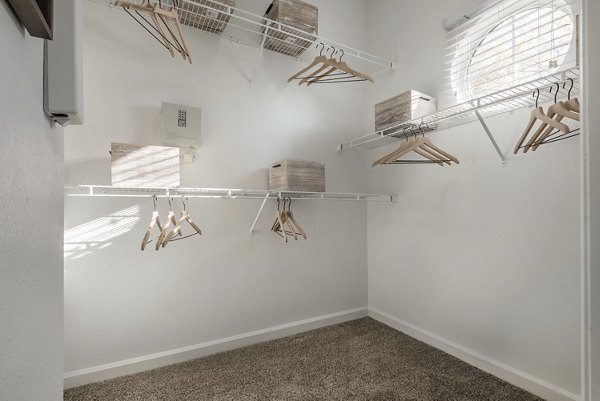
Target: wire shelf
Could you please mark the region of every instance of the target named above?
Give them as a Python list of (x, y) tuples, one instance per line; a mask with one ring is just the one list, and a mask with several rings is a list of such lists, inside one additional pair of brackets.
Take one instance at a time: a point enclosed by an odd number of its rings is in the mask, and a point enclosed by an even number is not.
[[(376, 74), (394, 67), (393, 62), (353, 48), (266, 18), (232, 6), (222, 2), (211, 0), (161, 0), (162, 6), (169, 9), (176, 8), (181, 21), (182, 25), (216, 35), (234, 42), (260, 49), (264, 49), (281, 54), (293, 57), (299, 61), (310, 62), (320, 53), (316, 46), (322, 42), (326, 47), (333, 47), (338, 50), (343, 50), (345, 59), (353, 68), (369, 74)], [(115, 7), (115, 0), (89, 0), (93, 2)], [(152, 5), (159, 3), (159, 0), (149, 0)]]
[[(447, 108), (416, 119), (410, 120), (388, 128), (343, 143), (338, 146), (338, 151), (364, 146), (372, 147), (384, 145), (395, 139), (418, 133), (447, 128), (471, 122), (478, 119), (477, 113), (484, 118), (528, 107), (534, 106), (537, 98), (531, 95), (539, 89), (539, 95), (538, 104), (543, 104), (554, 100), (556, 90), (550, 93), (550, 89), (554, 88), (559, 82), (562, 95), (566, 94), (572, 78), (573, 86), (570, 97), (578, 96), (579, 92), (580, 71), (578, 67), (574, 67), (516, 86), (506, 89)], [(567, 89), (561, 88), (566, 83)]]
[(228, 199), (273, 199), (290, 198), (298, 200), (302, 199), (323, 200), (375, 201), (384, 202), (396, 202), (396, 195), (392, 194), (337, 193), (327, 192), (307, 192), (251, 189), (193, 188), (124, 187), (96, 185), (77, 185), (75, 186), (65, 186), (65, 195), (75, 197), (138, 197), (145, 198), (155, 196), (161, 198), (171, 197)]

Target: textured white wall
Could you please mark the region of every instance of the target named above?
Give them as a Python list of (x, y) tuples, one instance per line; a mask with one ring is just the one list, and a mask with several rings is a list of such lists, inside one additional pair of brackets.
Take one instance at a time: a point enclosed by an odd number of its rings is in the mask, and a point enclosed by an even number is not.
[(62, 337), (63, 275), (62, 262), (63, 192), (62, 188), (63, 152), (63, 129), (53, 127), (42, 109), (42, 74), (43, 40), (29, 36), (20, 26), (5, 2), (0, 2), (0, 51), (3, 56), (0, 62), (0, 147), (2, 154), (0, 162), (0, 215), (3, 225), (0, 236), (0, 399), (14, 401), (62, 401), (63, 346)]
[[(65, 258), (65, 368), (68, 372), (201, 343), (268, 327), (360, 307), (367, 307), (366, 205), (356, 202), (294, 202), (294, 211), (310, 237), (287, 245), (269, 230), (276, 204), (269, 203), (252, 237), (248, 231), (261, 202), (249, 200), (190, 200), (188, 208), (206, 235), (169, 245), (164, 251), (138, 250), (153, 208), (150, 199), (67, 198), (65, 208), (65, 226), (70, 248), (80, 241), (79, 248)], [(326, 85), (308, 88), (286, 83), (288, 77), (305, 65), (287, 57), (266, 52), (255, 81), (249, 83), (258, 52), (192, 29), (185, 32), (194, 62), (193, 66), (171, 57), (122, 11), (86, 2), (84, 9), (85, 43), (85, 90), (86, 125), (66, 129), (66, 181), (72, 184), (110, 184), (110, 141), (153, 145), (160, 143), (158, 114), (161, 100), (203, 108), (202, 144), (195, 163), (182, 165), (182, 186), (267, 188), (267, 167), (276, 160), (291, 158), (325, 161), (328, 191), (352, 192), (365, 190), (364, 154), (337, 154), (336, 145), (343, 140), (363, 134), (366, 105), (364, 85)], [(358, 47), (366, 45), (366, 4), (359, 0), (312, 1), (319, 7), (321, 34)], [(238, 6), (263, 11), (269, 2), (239, 1)], [(163, 200), (159, 207), (164, 214), (169, 209)]]
[(597, 111), (600, 101), (598, 90), (599, 85), (597, 71), (600, 64), (600, 54), (596, 41), (600, 33), (597, 21), (600, 16), (600, 5), (597, 1), (584, 0), (584, 44), (583, 65), (585, 69), (585, 99), (584, 108), (587, 118), (585, 122), (587, 133), (585, 146), (588, 159), (585, 167), (586, 201), (585, 217), (587, 224), (584, 228), (587, 234), (585, 248), (586, 254), (588, 258), (586, 268), (589, 273), (585, 300), (587, 304), (585, 322), (587, 329), (592, 331), (587, 333), (589, 342), (585, 350), (586, 375), (584, 385), (585, 401), (593, 401), (600, 400), (600, 265), (599, 261), (600, 215), (598, 208), (600, 196), (599, 174), (600, 144), (597, 134), (600, 123)]
[[(505, 154), (510, 153), (507, 165), (503, 166), (481, 126), (475, 123), (431, 134), (432, 141), (458, 157), (461, 165), (441, 168), (429, 165), (368, 167), (368, 191), (398, 192), (400, 201), (394, 205), (368, 205), (369, 306), (467, 349), (564, 390), (579, 395), (579, 315), (580, 173), (579, 138), (547, 146), (532, 154), (513, 156), (511, 150), (528, 121), (528, 110), (489, 120), (490, 127)], [(386, 79), (380, 79), (371, 95), (371, 104), (411, 88), (436, 96), (443, 83), (443, 40), (442, 19), (468, 1), (440, 1), (422, 2), (382, 0), (373, 4), (369, 19), (371, 51), (398, 60), (398, 69)], [(368, 151), (368, 164), (398, 145)]]

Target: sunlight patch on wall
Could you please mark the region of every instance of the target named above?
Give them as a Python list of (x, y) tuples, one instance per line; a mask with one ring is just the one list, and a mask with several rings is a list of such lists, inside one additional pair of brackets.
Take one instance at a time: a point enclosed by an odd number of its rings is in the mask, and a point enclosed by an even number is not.
[(179, 187), (180, 183), (180, 149), (176, 147), (152, 146), (147, 146), (116, 143), (111, 143), (111, 173), (112, 185), (126, 187)]
[(113, 244), (114, 239), (130, 231), (140, 219), (140, 209), (137, 205), (113, 213), (104, 217), (99, 218), (69, 229), (64, 231), (64, 256), (65, 260), (75, 260), (88, 255), (94, 252), (108, 247)]

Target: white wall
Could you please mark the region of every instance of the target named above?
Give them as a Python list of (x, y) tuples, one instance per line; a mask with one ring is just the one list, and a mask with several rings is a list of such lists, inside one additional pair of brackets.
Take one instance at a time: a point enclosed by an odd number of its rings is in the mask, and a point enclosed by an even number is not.
[[(270, 202), (253, 236), (248, 231), (261, 202), (249, 200), (190, 200), (189, 209), (205, 235), (169, 245), (164, 251), (138, 250), (153, 207), (150, 199), (68, 198), (65, 207), (66, 247), (80, 246), (65, 258), (65, 367), (69, 386), (99, 379), (94, 373), (130, 363), (121, 361), (166, 352), (280, 325), (342, 312), (342, 317), (357, 317), (356, 308), (367, 314), (366, 205), (356, 202), (296, 201), (292, 207), (310, 238), (286, 244), (269, 230), (276, 205)], [(364, 155), (335, 152), (338, 142), (363, 134), (366, 110), (365, 85), (325, 85), (308, 88), (286, 83), (288, 77), (305, 65), (287, 57), (266, 52), (254, 83), (249, 83), (258, 52), (187, 28), (185, 32), (194, 63), (190, 66), (179, 58), (173, 59), (121, 10), (85, 2), (85, 126), (68, 128), (65, 145), (66, 179), (69, 184), (110, 184), (110, 142), (161, 144), (158, 117), (161, 100), (203, 108), (202, 144), (195, 163), (182, 165), (182, 186), (205, 187), (267, 188), (267, 167), (277, 160), (291, 158), (325, 161), (327, 191), (352, 192), (365, 190)], [(359, 47), (366, 47), (366, 3), (358, 0), (313, 1), (319, 8), (321, 35)], [(264, 11), (269, 2), (239, 1), (238, 6)], [(169, 209), (163, 200), (159, 208), (164, 214)]]
[[(513, 156), (511, 150), (527, 123), (529, 110), (489, 120), (489, 125), (503, 151), (510, 156), (504, 167), (481, 126), (475, 123), (431, 134), (432, 141), (460, 158), (460, 165), (442, 168), (430, 165), (368, 167), (368, 191), (398, 192), (400, 201), (394, 205), (368, 205), (369, 308), (374, 316), (549, 399), (575, 399), (580, 392), (579, 340), (580, 140), (575, 139), (540, 148), (537, 152)], [(438, 96), (443, 83), (443, 18), (468, 2), (459, 0), (422, 2), (381, 0), (372, 6), (369, 19), (371, 51), (385, 57), (398, 59), (398, 69), (386, 79), (379, 80), (371, 95), (369, 105), (410, 88)], [(398, 145), (369, 150), (367, 164), (380, 157)]]
[(584, 84), (585, 96), (584, 109), (586, 113), (585, 127), (588, 133), (585, 138), (584, 152), (587, 158), (584, 162), (584, 185), (586, 189), (584, 202), (585, 206), (584, 211), (584, 275), (587, 280), (584, 290), (584, 318), (586, 345), (583, 355), (583, 364), (585, 371), (583, 386), (586, 401), (600, 400), (600, 345), (600, 280), (598, 246), (598, 239), (600, 235), (600, 215), (598, 208), (600, 193), (598, 176), (600, 155), (600, 144), (596, 134), (599, 123), (597, 110), (599, 101), (597, 89), (599, 87), (598, 76), (594, 73), (600, 64), (600, 55), (595, 41), (599, 33), (596, 21), (600, 13), (600, 4), (594, 1), (584, 0), (584, 25), (583, 34), (584, 42), (583, 65), (585, 69)]
[(29, 36), (21, 27), (5, 2), (0, 2), (0, 51), (3, 56), (0, 65), (0, 147), (2, 154), (0, 161), (0, 214), (3, 225), (0, 237), (0, 399), (15, 401), (62, 401), (63, 346), (62, 339), (63, 274), (61, 248), (62, 244), (63, 208), (62, 194), (63, 144), (62, 130), (53, 126), (42, 110), (42, 78), (43, 40)]

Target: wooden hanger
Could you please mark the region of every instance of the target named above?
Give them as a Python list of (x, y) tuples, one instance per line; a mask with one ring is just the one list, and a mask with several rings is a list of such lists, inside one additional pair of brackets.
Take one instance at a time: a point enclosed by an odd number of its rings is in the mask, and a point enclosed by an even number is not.
[(293, 75), (288, 79), (288, 83), (296, 79), (300, 79), (301, 76), (305, 73), (309, 71), (318, 65), (323, 63), (323, 64), (327, 61), (327, 57), (322, 55), (320, 55), (316, 57), (315, 58), (311, 64), (305, 68)]
[(292, 198), (288, 196), (288, 210), (285, 209), (285, 198), (284, 200), (283, 213), (285, 218), (284, 223), (285, 221), (288, 225), (289, 230), (290, 228), (290, 232), (296, 240), (298, 235), (302, 236), (305, 239), (307, 239), (307, 235), (295, 218), (291, 210), (291, 206)]
[(566, 102), (563, 102), (563, 103), (567, 109), (573, 111), (577, 113), (580, 113), (580, 103), (577, 97), (573, 99), (571, 99)]
[(274, 225), (272, 229), (274, 232), (284, 238), (285, 242), (288, 242), (288, 236), (292, 236), (292, 231), (288, 229), (287, 230), (285, 225), (286, 221), (286, 217), (284, 212), (282, 211), (278, 211), (275, 220)]
[[(321, 67), (312, 73), (308, 75), (301, 79), (298, 83), (299, 86), (306, 82), (310, 81), (316, 77), (319, 76), (320, 73), (328, 68), (330, 68), (330, 70), (335, 70), (335, 67), (332, 67), (330, 63), (332, 59), (326, 59)], [(310, 82), (307, 84), (310, 85)]]
[(524, 152), (527, 152), (531, 146), (538, 138), (541, 133), (548, 127), (567, 133), (570, 131), (569, 127), (564, 124), (550, 118), (545, 114), (542, 107), (538, 107), (532, 111), (529, 122), (526, 128), (514, 149), (514, 154), (516, 154), (520, 148), (537, 121), (541, 121), (542, 123), (541, 127), (536, 132), (525, 146)]
[[(329, 58), (328, 58), (323, 62), (323, 66), (314, 72), (308, 75), (297, 84), (302, 85), (303, 83), (308, 82), (307, 85), (309, 85), (314, 81), (320, 77), (322, 78), (333, 73), (336, 70), (334, 54), (336, 52), (335, 48), (332, 46), (328, 47), (327, 51), (331, 50), (331, 54)], [(324, 70), (328, 70), (324, 72)]]
[(316, 56), (312, 63), (300, 71), (290, 77), (287, 82), (289, 83), (296, 79), (300, 79), (302, 76), (304, 74), (320, 64), (324, 64), (327, 62), (328, 58), (324, 55), (322, 53), (324, 49), (325, 45), (323, 43), (319, 43), (316, 47), (322, 46), (319, 56)]
[[(167, 222), (164, 224), (155, 246), (155, 250), (159, 250), (161, 246), (163, 241), (171, 230), (170, 226), (176, 226), (178, 222), (175, 218), (175, 213), (172, 209), (171, 201), (168, 197), (169, 203), (171, 209), (168, 213), (167, 218)], [(181, 236), (181, 233), (176, 234)]]
[[(183, 237), (179, 239), (184, 239), (190, 237), (194, 235), (202, 235), (202, 231), (200, 229), (192, 220), (190, 216), (188, 211), (183, 210), (179, 219), (174, 227), (171, 231), (165, 238), (162, 243), (163, 249), (177, 234)], [(195, 233), (186, 236), (182, 236), (182, 228), (181, 226), (183, 222), (187, 222), (195, 231)]]
[[(136, 4), (120, 0), (116, 0), (115, 5), (121, 7), (139, 24), (163, 46), (168, 50), (170, 54), (174, 57), (174, 50), (180, 53), (183, 59), (188, 61), (191, 65), (192, 61), (182, 30), (175, 3), (170, 11), (162, 8), (162, 0), (153, 6), (149, 2), (149, 0), (143, 0), (141, 4)], [(169, 23), (171, 19), (175, 22), (177, 35)], [(146, 24), (135, 17), (130, 11), (134, 11)], [(149, 14), (151, 21), (148, 21), (141, 13)], [(173, 42), (169, 38), (163, 30), (162, 26), (164, 26), (169, 34)], [(153, 30), (160, 36), (155, 36)]]
[(414, 152), (439, 165), (442, 166), (445, 164), (451, 165), (450, 161), (446, 160), (442, 156), (431, 150), (422, 148), (418, 147), (412, 150)]
[[(580, 104), (578, 99), (576, 98), (571, 99), (571, 93), (573, 89), (574, 85), (574, 78), (569, 78), (566, 80), (570, 81), (571, 85), (568, 91), (568, 100), (565, 102), (558, 102), (562, 104), (566, 110), (571, 112), (580, 113)], [(579, 115), (571, 116), (563, 114), (564, 117), (568, 117), (579, 121)], [(563, 84), (563, 90), (567, 86), (565, 81)], [(557, 95), (560, 88), (558, 85), (557, 90)], [(558, 110), (564, 110), (559, 107)], [(556, 96), (555, 98), (555, 104), (556, 102)]]
[(396, 150), (391, 153), (388, 154), (377, 160), (372, 163), (372, 167), (382, 164), (395, 153), (403, 150), (408, 147), (412, 146), (415, 143), (416, 139), (405, 142), (403, 142)]
[(389, 163), (400, 158), (403, 155), (411, 151), (412, 151), (439, 165), (443, 166), (445, 162), (450, 166), (452, 159), (448, 159), (447, 155), (453, 157), (434, 146), (428, 138), (420, 138), (412, 141), (412, 145), (399, 151), (397, 151), (385, 158), (385, 163)]
[[(339, 61), (332, 56), (336, 53), (335, 47), (329, 47), (327, 50), (331, 49), (331, 56), (329, 57), (322, 55), (325, 47), (323, 43), (320, 43), (316, 46), (322, 46), (319, 56), (316, 57), (311, 64), (289, 78), (288, 83), (294, 80), (299, 80), (298, 85), (306, 84), (311, 86), (313, 83), (340, 82), (369, 81), (374, 82), (373, 78), (365, 74), (359, 72), (349, 67), (345, 62), (341, 61), (341, 57), (343, 57), (343, 51)], [(333, 75), (340, 75), (335, 77), (332, 78)], [(334, 72), (339, 71), (338, 74)]]
[(271, 230), (282, 237), (285, 241), (286, 243), (288, 242), (288, 238), (287, 233), (284, 227), (283, 217), (283, 213), (280, 209), (280, 200), (278, 197), (278, 209), (276, 213), (275, 220), (272, 226)]
[(434, 145), (429, 138), (421, 137), (423, 138), (414, 139), (405, 143), (401, 144), (399, 148), (385, 156), (373, 162), (372, 167), (384, 164), (400, 164), (421, 163), (424, 161), (414, 160), (415, 161), (407, 160), (402, 161), (397, 159), (409, 153), (414, 152), (428, 160), (428, 161), (442, 166), (446, 164), (451, 166), (452, 162), (459, 164), (458, 159), (449, 153)]
[(576, 121), (580, 122), (580, 116), (579, 111), (574, 111), (579, 109), (579, 103), (577, 99), (573, 99), (566, 102), (559, 101), (550, 107), (548, 111), (548, 117), (552, 118), (558, 114), (558, 118), (569, 118)]
[(430, 148), (435, 151), (442, 155), (444, 157), (448, 159), (457, 164), (460, 164), (457, 158), (452, 155), (451, 154), (446, 152), (440, 148), (434, 145), (428, 138), (424, 138), (424, 143), (426, 147)]
[(534, 134), (525, 147), (524, 152), (527, 152), (532, 145), (549, 125), (552, 129), (556, 129), (566, 134), (570, 132), (569, 127), (564, 124), (549, 117), (544, 112), (542, 107), (538, 107), (539, 89), (534, 92), (534, 97), (537, 91), (536, 104), (536, 108), (531, 113), (528, 125), (515, 146), (514, 150), (514, 154), (516, 154), (522, 146), (533, 127), (537, 121), (541, 121), (542, 125)]
[[(560, 89), (560, 84), (556, 82), (555, 103), (551, 106), (550, 106), (546, 115), (551, 119), (558, 122), (562, 121), (566, 117), (574, 120), (579, 121), (579, 114), (572, 111), (572, 109), (579, 110), (579, 103), (577, 99), (570, 100), (570, 95), (574, 82), (571, 78), (572, 84), (568, 94), (569, 100), (566, 102), (557, 101), (557, 97)], [(536, 131), (536, 132), (524, 147), (524, 154), (533, 146), (533, 150), (537, 150), (537, 149), (551, 133), (554, 129), (554, 127), (544, 124)], [(563, 85), (563, 89), (566, 85), (566, 81)], [(552, 92), (552, 86), (549, 91)]]
[[(299, 235), (300, 236), (307, 240), (307, 235), (291, 211), (291, 207), (292, 197), (285, 197), (281, 198), (278, 198), (278, 208), (271, 229), (273, 231), (284, 239), (287, 244), (288, 238), (293, 237), (296, 241)], [(286, 209), (286, 202), (289, 202), (287, 211)], [(281, 200), (283, 200), (283, 208), (281, 208)]]
[[(287, 228), (289, 229), (288, 234), (292, 234), (290, 235), (293, 236), (294, 240), (297, 240), (297, 234), (294, 227), (293, 227), (291, 222), (289, 218), (289, 215), (286, 210), (282, 211), (283, 220), (284, 224), (287, 224)], [(285, 206), (285, 201), (284, 203), (284, 208)]]
[[(580, 106), (578, 98), (570, 99), (565, 102), (559, 102), (553, 105), (548, 108), (548, 117), (552, 118), (556, 121), (561, 121), (565, 118), (569, 118), (576, 121), (579, 121), (579, 115)], [(531, 142), (526, 145), (525, 150), (526, 152), (533, 144), (533, 150), (537, 150), (544, 141), (553, 131), (553, 127), (548, 127), (538, 138), (535, 143)]]
[(286, 212), (287, 216), (292, 223), (295, 227), (297, 231), (296, 234), (301, 235), (306, 241), (307, 237), (307, 236), (305, 232), (301, 226), (297, 221), (295, 218), (291, 209), (291, 203), (292, 199), (290, 197), (289, 200), (288, 209)]
[(151, 242), (150, 237), (155, 226), (162, 232), (162, 226), (159, 218), (159, 214), (156, 210), (156, 196), (153, 196), (154, 210), (149, 224), (143, 239), (141, 246), (141, 250), (144, 251), (147, 244)]
[[(331, 57), (326, 57), (321, 61), (322, 65), (316, 70), (308, 74), (304, 77), (299, 77), (300, 80), (298, 84), (299, 86), (306, 82), (311, 81), (316, 77), (329, 73), (331, 71), (337, 69), (333, 65), (334, 60), (333, 55), (336, 50), (332, 47), (328, 47), (327, 51), (331, 50)], [(329, 68), (328, 72), (322, 73), (322, 72)]]
[(334, 58), (332, 53), (332, 57), (328, 61), (329, 66), (330, 64), (330, 69), (321, 75), (315, 74), (314, 79), (310, 80), (306, 85), (311, 85), (315, 83), (323, 82), (327, 78), (336, 71), (341, 71), (347, 75), (341, 77), (335, 78), (330, 78), (329, 81), (343, 80), (350, 78), (356, 78), (361, 81), (365, 81), (367, 80), (374, 83), (374, 79), (366, 74), (357, 71), (349, 67), (342, 59), (344, 51), (340, 49), (341, 55), (339, 61)]
[(421, 141), (422, 137), (417, 139), (411, 140), (408, 145), (393, 152), (385, 157), (381, 164), (388, 163), (394, 160), (396, 160), (400, 157), (412, 151), (417, 148), (421, 145)]

